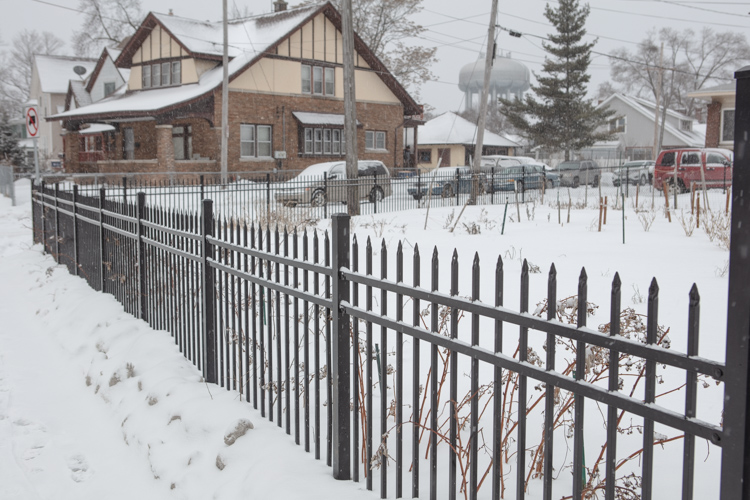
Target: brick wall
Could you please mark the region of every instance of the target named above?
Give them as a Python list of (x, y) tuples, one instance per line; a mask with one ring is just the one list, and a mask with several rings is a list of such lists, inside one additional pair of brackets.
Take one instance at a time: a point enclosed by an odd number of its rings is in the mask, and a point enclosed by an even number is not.
[[(228, 155), (230, 171), (265, 171), (277, 168), (277, 161), (261, 159), (255, 160), (240, 159), (240, 123), (268, 125), (273, 126), (272, 151), (286, 151), (287, 159), (281, 161), (281, 170), (300, 170), (314, 163), (329, 161), (344, 160), (344, 155), (322, 155), (306, 156), (301, 153), (300, 134), (303, 127), (292, 114), (293, 111), (344, 114), (344, 104), (342, 100), (322, 97), (304, 96), (285, 96), (258, 94), (246, 92), (229, 92), (229, 136)], [(358, 102), (357, 107), (357, 120), (361, 125), (357, 130), (358, 154), (360, 159), (380, 160), (390, 167), (394, 165), (394, 150), (396, 160), (401, 163), (403, 155), (403, 129), (394, 130), (403, 122), (403, 108), (398, 105)], [(369, 152), (365, 150), (365, 130), (386, 131), (386, 152)], [(216, 104), (215, 125), (221, 126), (221, 107)], [(221, 103), (221, 94), (218, 90), (214, 97), (214, 102)]]
[(717, 101), (712, 101), (707, 107), (707, 122), (705, 147), (710, 147), (714, 148), (719, 147), (721, 128), (721, 103)]
[[(344, 103), (341, 99), (307, 96), (285, 96), (258, 94), (247, 92), (231, 92), (229, 102), (229, 121), (228, 166), (229, 172), (271, 171), (275, 168), (282, 170), (300, 170), (314, 163), (346, 159), (344, 155), (303, 155), (300, 150), (305, 145), (300, 143), (303, 126), (292, 115), (293, 111), (320, 113), (344, 114)], [(379, 160), (392, 168), (402, 162), (403, 154), (403, 106), (360, 102), (357, 105), (357, 120), (361, 125), (357, 130), (358, 157), (363, 160)], [(156, 121), (122, 123), (116, 135), (113, 162), (105, 162), (104, 171), (111, 172), (110, 168), (121, 168), (120, 172), (170, 171), (170, 162), (122, 162), (123, 140), (123, 130), (128, 127), (133, 128), (135, 145), (135, 160), (154, 160), (158, 159), (159, 139), (162, 148), (171, 150), (171, 129), (157, 127)], [(192, 153), (201, 156), (202, 162), (173, 160), (174, 171), (218, 171), (220, 167), (221, 94), (218, 90), (213, 98), (216, 104), (214, 128), (204, 119), (181, 119), (173, 122), (171, 126), (192, 125)], [(240, 159), (240, 125), (244, 124), (272, 125), (272, 151), (286, 151), (287, 158), (278, 162), (272, 159)], [(365, 134), (367, 130), (386, 132), (386, 151), (365, 151)], [(66, 140), (66, 158), (76, 158), (68, 163), (68, 171), (77, 172), (83, 168), (77, 161), (77, 133), (76, 140)]]

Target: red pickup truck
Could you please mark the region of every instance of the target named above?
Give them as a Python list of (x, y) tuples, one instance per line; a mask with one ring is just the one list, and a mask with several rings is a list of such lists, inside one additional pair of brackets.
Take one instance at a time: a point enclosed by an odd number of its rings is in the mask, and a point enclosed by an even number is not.
[(721, 187), (731, 185), (732, 177), (733, 153), (729, 150), (714, 148), (687, 148), (661, 151), (657, 159), (654, 171), (654, 187), (661, 190), (664, 182), (671, 186), (676, 181), (679, 192), (685, 192), (691, 190), (691, 185), (695, 184), (696, 188), (702, 187), (704, 179), (707, 187)]

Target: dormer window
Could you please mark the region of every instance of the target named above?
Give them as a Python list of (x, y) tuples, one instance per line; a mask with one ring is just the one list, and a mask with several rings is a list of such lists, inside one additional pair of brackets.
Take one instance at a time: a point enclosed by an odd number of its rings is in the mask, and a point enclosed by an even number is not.
[(142, 88), (149, 88), (164, 87), (174, 85), (179, 85), (181, 82), (181, 60), (171, 61), (151, 64), (142, 66)]

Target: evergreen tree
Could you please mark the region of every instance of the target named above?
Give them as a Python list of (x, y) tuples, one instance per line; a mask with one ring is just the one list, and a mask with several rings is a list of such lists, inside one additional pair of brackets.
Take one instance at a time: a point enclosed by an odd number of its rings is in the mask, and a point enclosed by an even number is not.
[(549, 36), (549, 41), (542, 44), (547, 53), (541, 75), (535, 74), (538, 83), (531, 87), (536, 97), (527, 94), (523, 100), (501, 100), (503, 112), (515, 128), (535, 145), (554, 151), (564, 150), (567, 161), (571, 151), (589, 147), (598, 141), (613, 139), (607, 128), (598, 129), (614, 117), (614, 111), (597, 109), (591, 100), (586, 99), (587, 85), (591, 77), (587, 72), (591, 59), (590, 55), (595, 42), (585, 43), (581, 40), (586, 33), (585, 22), (590, 12), (589, 5), (581, 6), (578, 0), (560, 0), (556, 9), (546, 5), (545, 15), (557, 30)]
[(6, 114), (3, 114), (0, 120), (0, 162), (7, 164), (8, 163), (18, 166), (24, 165), (25, 161), (25, 157), (23, 152), (19, 146), (18, 139), (15, 135)]

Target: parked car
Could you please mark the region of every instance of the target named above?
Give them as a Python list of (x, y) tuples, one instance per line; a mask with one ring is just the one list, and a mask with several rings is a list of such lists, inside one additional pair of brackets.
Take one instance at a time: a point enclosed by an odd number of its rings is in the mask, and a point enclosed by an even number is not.
[(626, 182), (633, 185), (645, 185), (652, 181), (655, 162), (643, 160), (645, 161), (631, 161), (624, 164), (618, 168), (617, 174), (613, 180), (613, 185), (618, 186), (625, 184)]
[[(353, 181), (346, 178), (346, 162), (325, 162), (311, 165), (296, 176), (285, 183), (285, 187), (276, 192), (275, 197), (276, 201), (287, 206), (293, 207), (299, 204), (308, 203), (313, 206), (321, 206), (327, 203), (338, 203), (345, 202), (347, 198), (347, 187)], [(392, 194), (391, 175), (387, 167), (380, 161), (362, 160), (358, 162), (359, 197), (373, 202), (379, 201)]]
[(487, 192), (502, 191), (513, 191), (520, 192), (530, 189), (541, 189), (543, 186), (548, 189), (559, 186), (559, 177), (555, 174), (551, 172), (545, 172), (542, 165), (528, 164), (508, 167), (499, 169), (489, 173), (485, 171), (486, 179)]
[(577, 187), (582, 184), (598, 187), (601, 176), (601, 169), (595, 161), (591, 160), (573, 160), (560, 163), (554, 171), (559, 177), (560, 185), (563, 186)]
[(732, 180), (733, 155), (732, 151), (715, 148), (687, 148), (661, 151), (657, 159), (654, 172), (654, 187), (661, 189), (665, 181), (669, 185), (673, 185), (676, 177), (677, 188), (682, 192), (690, 191), (690, 186), (694, 183), (701, 187), (704, 179), (707, 187), (719, 187), (730, 185)]
[[(458, 193), (470, 193), (472, 188), (472, 169), (467, 166), (455, 166), (453, 167), (442, 167), (435, 169), (428, 174), (423, 176), (417, 180), (412, 180), (411, 185), (407, 189), (407, 193), (417, 200), (427, 195), (431, 188), (431, 195), (435, 197), (449, 198), (454, 196)], [(480, 174), (479, 182), (480, 184), (480, 192), (485, 192), (485, 174)]]

